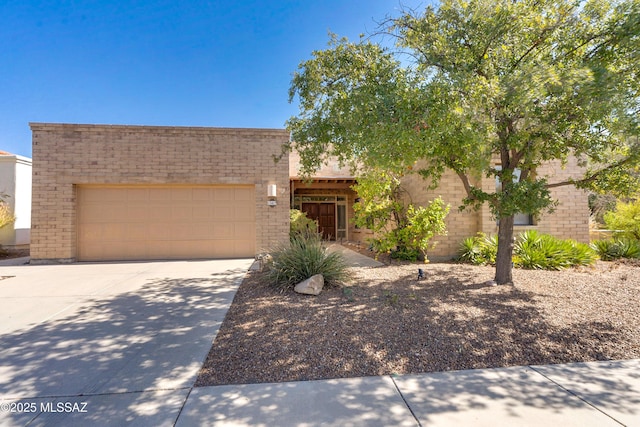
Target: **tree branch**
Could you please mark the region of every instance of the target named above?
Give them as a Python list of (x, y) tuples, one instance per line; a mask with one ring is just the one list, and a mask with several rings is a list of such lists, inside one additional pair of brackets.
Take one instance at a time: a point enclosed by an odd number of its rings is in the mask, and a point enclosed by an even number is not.
[(594, 181), (607, 172), (630, 163), (635, 159), (632, 155), (617, 162), (595, 172), (590, 175), (589, 176), (579, 180), (575, 180), (571, 179), (569, 180), (556, 183), (548, 184), (545, 187), (549, 189), (568, 185), (573, 185), (577, 186), (590, 183)]

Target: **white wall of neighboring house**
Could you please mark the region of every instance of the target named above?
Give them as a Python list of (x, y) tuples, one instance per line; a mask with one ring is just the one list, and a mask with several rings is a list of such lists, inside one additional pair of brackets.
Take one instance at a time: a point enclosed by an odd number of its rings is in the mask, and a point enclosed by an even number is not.
[(10, 154), (2, 154), (0, 157), (0, 193), (5, 193), (8, 197), (4, 200), (10, 206), (16, 217), (15, 223), (7, 226), (0, 230), (0, 245), (11, 248), (16, 248), (27, 247), (30, 243), (31, 219), (32, 170), (32, 163), (31, 159), (22, 156)]

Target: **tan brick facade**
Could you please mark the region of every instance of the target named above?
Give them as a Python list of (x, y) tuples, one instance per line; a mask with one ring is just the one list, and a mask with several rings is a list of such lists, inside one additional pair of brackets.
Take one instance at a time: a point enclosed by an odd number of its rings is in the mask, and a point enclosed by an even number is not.
[[(433, 242), (437, 242), (436, 247), (428, 252), (432, 259), (455, 257), (463, 239), (474, 235), (480, 231), (489, 234), (497, 234), (497, 223), (486, 204), (478, 211), (468, 210), (462, 211), (458, 209), (466, 195), (462, 182), (454, 172), (445, 172), (437, 189), (429, 189), (429, 183), (417, 175), (408, 175), (403, 179), (402, 188), (415, 205), (425, 205), (430, 201), (439, 196), (452, 207), (446, 220), (448, 235), (435, 237)], [(515, 234), (530, 228), (562, 238), (570, 238), (584, 243), (589, 243), (589, 213), (587, 193), (572, 186), (568, 185), (552, 189), (552, 197), (559, 202), (554, 212), (545, 214), (539, 218), (535, 218), (532, 225), (515, 226)], [(574, 157), (563, 168), (559, 162), (548, 163), (537, 169), (538, 176), (546, 176), (549, 183), (561, 182), (580, 176), (581, 170)], [(316, 176), (320, 178), (313, 186), (316, 193), (322, 194), (322, 182), (351, 176), (346, 169), (332, 163), (323, 166)], [(361, 230), (355, 230), (351, 225), (348, 236), (350, 240), (365, 240), (372, 235)], [(494, 178), (482, 178), (481, 182), (473, 182), (489, 192), (495, 191), (496, 183)], [(299, 166), (299, 155), (292, 154), (290, 160), (291, 175), (295, 177)], [(353, 215), (351, 210), (350, 221)]]
[[(289, 227), (289, 167), (287, 157), (276, 164), (272, 157), (280, 154), (282, 145), (288, 141), (289, 133), (284, 130), (187, 127), (130, 126), (59, 124), (32, 123), (33, 141), (33, 187), (31, 260), (57, 260), (74, 261), (77, 256), (76, 190), (78, 185), (105, 184), (148, 185), (152, 184), (229, 185), (255, 185), (256, 251), (260, 252), (287, 238)], [(278, 188), (277, 207), (268, 206), (267, 187), (274, 183)]]

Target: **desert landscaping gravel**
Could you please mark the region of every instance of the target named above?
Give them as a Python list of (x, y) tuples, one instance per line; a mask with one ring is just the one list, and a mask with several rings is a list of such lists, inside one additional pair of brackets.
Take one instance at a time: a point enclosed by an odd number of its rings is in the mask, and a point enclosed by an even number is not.
[[(282, 293), (268, 286), (262, 272), (249, 272), (239, 289), (199, 375), (196, 386), (290, 381), (414, 373), (537, 364), (640, 358), (640, 263), (598, 262), (595, 267), (557, 271), (514, 270), (514, 285), (490, 286), (487, 282), (493, 278), (494, 268), (448, 263), (386, 265), (375, 268), (352, 268), (353, 279), (343, 287), (326, 289), (318, 296), (300, 295), (292, 291)], [(418, 267), (425, 271), (425, 280), (417, 280)]]

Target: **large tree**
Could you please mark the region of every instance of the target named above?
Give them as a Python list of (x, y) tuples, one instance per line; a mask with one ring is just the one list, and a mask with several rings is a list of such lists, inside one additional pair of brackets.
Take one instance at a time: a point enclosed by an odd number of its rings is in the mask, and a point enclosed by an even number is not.
[[(290, 99), (300, 101), (300, 113), (286, 122), (293, 135), (293, 147), (300, 152), (304, 172), (310, 174), (331, 155), (358, 168), (374, 167), (406, 172), (419, 161), (427, 166), (413, 169), (424, 176), (435, 187), (444, 170), (451, 170), (459, 176), (467, 193), (464, 206), (477, 207), (487, 202), (499, 225), (495, 280), (500, 284), (511, 282), (514, 214), (522, 212), (538, 215), (554, 207), (550, 188), (565, 185), (623, 190), (633, 186), (626, 171), (637, 166), (640, 155), (640, 1), (494, 0), (444, 0), (437, 6), (429, 6), (423, 12), (405, 11), (398, 17), (388, 19), (377, 35), (354, 42), (332, 36), (328, 49), (312, 53), (312, 58), (301, 63), (291, 82)], [(565, 182), (551, 182), (534, 172), (542, 163), (555, 160), (564, 162), (576, 155), (585, 172), (582, 178)], [(481, 177), (496, 177), (501, 184), (495, 192), (483, 190), (478, 184)], [(393, 38), (396, 46), (390, 50), (381, 45)]]

